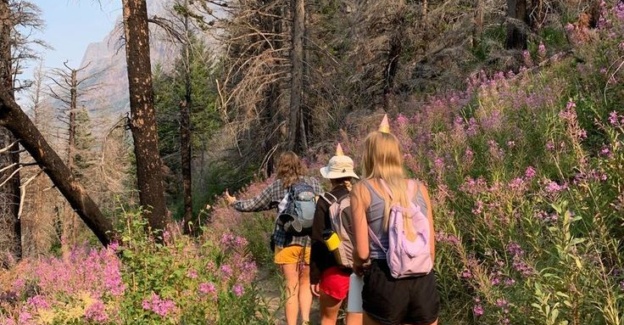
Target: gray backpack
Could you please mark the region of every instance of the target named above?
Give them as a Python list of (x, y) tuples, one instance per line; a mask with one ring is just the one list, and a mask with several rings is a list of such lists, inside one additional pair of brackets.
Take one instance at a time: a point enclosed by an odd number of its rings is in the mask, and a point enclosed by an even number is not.
[(334, 256), (338, 265), (348, 268), (353, 268), (353, 254), (354, 250), (353, 245), (353, 228), (349, 193), (339, 198), (337, 198), (328, 192), (321, 196), (324, 200), (330, 204), (329, 209), (330, 216), (329, 217), (331, 230), (337, 234), (340, 240), (340, 243), (338, 247), (334, 252)]
[(308, 235), (311, 233), (316, 205), (316, 195), (312, 186), (304, 182), (292, 184), (287, 195), (288, 199), (284, 210), (278, 215), (278, 224), (281, 225), (287, 234), (298, 236)]

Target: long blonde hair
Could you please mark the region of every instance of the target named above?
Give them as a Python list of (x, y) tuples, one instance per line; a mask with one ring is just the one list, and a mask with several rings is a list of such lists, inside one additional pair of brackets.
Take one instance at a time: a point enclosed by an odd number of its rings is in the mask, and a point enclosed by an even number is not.
[(306, 174), (306, 169), (298, 156), (294, 152), (290, 151), (284, 151), (280, 156), (277, 166), (277, 179), (281, 179), (283, 184), (284, 188), (288, 188), (298, 180), (298, 179)]
[(383, 224), (386, 231), (388, 228), (389, 214), (390, 206), (397, 203), (404, 207), (408, 207), (410, 198), (407, 197), (407, 182), (405, 178), (405, 173), (403, 165), (403, 157), (399, 145), (399, 141), (393, 134), (375, 131), (367, 136), (364, 142), (364, 151), (362, 161), (363, 173), (365, 178), (383, 180), (391, 190), (392, 194), (392, 200), (385, 190), (381, 192), (385, 203)]

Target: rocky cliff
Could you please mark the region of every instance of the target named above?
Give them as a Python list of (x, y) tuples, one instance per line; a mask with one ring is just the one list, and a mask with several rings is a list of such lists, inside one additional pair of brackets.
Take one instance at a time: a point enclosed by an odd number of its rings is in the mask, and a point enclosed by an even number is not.
[[(83, 57), (81, 67), (85, 67), (79, 75), (79, 79), (88, 79), (83, 84), (85, 91), (81, 97), (81, 104), (85, 106), (90, 113), (92, 120), (96, 121), (94, 125), (105, 128), (114, 123), (122, 116), (129, 112), (128, 85), (126, 66), (125, 50), (123, 44), (123, 35), (122, 18), (119, 17), (113, 29), (102, 41), (90, 44), (87, 48)], [(178, 51), (179, 47), (168, 39), (163, 30), (155, 25), (150, 25), (150, 54), (153, 68), (157, 63), (166, 68), (171, 67)], [(150, 0), (148, 4), (148, 16), (168, 17), (173, 0)]]

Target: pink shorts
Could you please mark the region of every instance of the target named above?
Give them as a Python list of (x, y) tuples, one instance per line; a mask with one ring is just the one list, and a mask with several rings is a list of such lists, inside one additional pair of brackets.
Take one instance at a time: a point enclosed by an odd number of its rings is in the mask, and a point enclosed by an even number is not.
[(334, 266), (325, 270), (322, 274), (320, 280), (320, 290), (329, 296), (333, 298), (338, 300), (342, 300), (346, 298), (349, 290), (349, 282), (350, 272), (336, 266)]

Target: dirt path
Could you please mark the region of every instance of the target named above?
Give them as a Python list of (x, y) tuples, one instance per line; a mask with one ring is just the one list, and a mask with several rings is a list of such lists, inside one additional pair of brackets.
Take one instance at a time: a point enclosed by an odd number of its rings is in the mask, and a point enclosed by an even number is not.
[[(271, 266), (271, 267), (260, 268), (257, 282), (257, 286), (261, 293), (261, 299), (266, 306), (273, 320), (275, 325), (286, 325), (283, 307), (283, 286), (282, 281), (275, 268)], [(312, 308), (310, 316), (311, 320), (311, 324), (320, 324), (320, 316), (318, 302), (318, 298), (313, 300)]]

